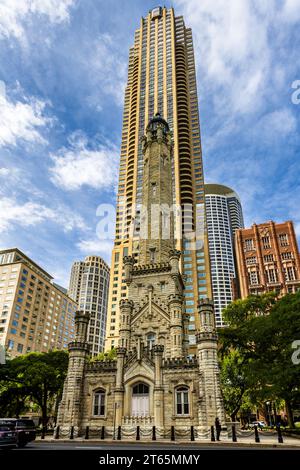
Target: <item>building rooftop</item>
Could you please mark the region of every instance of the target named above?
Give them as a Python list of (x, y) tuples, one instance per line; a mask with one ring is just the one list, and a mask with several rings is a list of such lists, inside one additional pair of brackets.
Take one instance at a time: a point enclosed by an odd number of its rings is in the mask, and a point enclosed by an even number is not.
[(240, 199), (238, 195), (234, 190), (227, 186), (215, 183), (204, 184), (205, 195), (220, 195), (230, 197), (230, 196), (235, 197), (240, 201)]
[(13, 261), (2, 263), (0, 263), (1, 264), (5, 265), (6, 264), (11, 264), (23, 262), (31, 267), (31, 266), (36, 270), (40, 271), (43, 276), (47, 277), (50, 281), (54, 278), (49, 273), (39, 266), (39, 265), (17, 248), (12, 248), (10, 249), (0, 250), (0, 255), (2, 255), (8, 253), (15, 253), (15, 257), (14, 257)]

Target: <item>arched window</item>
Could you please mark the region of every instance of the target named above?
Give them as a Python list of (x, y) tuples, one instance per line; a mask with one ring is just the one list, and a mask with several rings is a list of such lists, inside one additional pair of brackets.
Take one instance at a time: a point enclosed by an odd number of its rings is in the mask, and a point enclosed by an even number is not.
[(188, 387), (183, 386), (177, 388), (175, 394), (176, 392), (176, 414), (179, 415), (189, 415), (189, 391)]
[(105, 391), (103, 390), (97, 390), (94, 394), (93, 414), (95, 416), (104, 416), (105, 414)]
[(143, 383), (137, 383), (133, 388), (133, 395), (145, 395), (149, 394), (149, 386)]

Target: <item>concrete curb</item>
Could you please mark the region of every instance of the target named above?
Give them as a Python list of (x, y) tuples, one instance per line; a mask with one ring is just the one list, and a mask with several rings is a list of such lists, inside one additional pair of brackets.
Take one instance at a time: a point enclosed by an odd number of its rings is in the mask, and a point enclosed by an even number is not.
[(108, 440), (90, 439), (86, 440), (82, 438), (68, 439), (56, 439), (53, 438), (49, 439), (36, 439), (35, 442), (37, 443), (41, 442), (42, 443), (68, 443), (93, 444), (97, 444), (105, 446), (108, 444), (139, 445), (148, 446), (152, 443), (163, 447), (165, 445), (180, 445), (190, 447), (202, 446), (235, 447), (247, 447), (260, 448), (262, 447), (283, 449), (286, 448), (292, 448), (300, 450), (300, 441), (299, 444), (285, 442), (281, 444), (279, 443), (274, 443), (274, 444), (262, 442), (258, 443), (252, 442), (234, 442), (230, 441), (226, 442), (196, 441), (182, 441), (178, 440), (174, 441), (157, 441), (147, 440), (149, 441), (123, 440), (118, 441), (116, 440)]

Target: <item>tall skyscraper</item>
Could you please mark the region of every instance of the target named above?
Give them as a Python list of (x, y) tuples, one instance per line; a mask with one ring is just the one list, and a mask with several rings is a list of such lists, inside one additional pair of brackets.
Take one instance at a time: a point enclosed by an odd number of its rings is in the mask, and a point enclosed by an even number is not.
[(241, 292), (241, 297), (244, 298), (251, 294), (258, 294), (270, 291), (275, 291), (280, 295), (288, 293), (294, 293), (300, 289), (300, 259), (298, 246), (293, 224), (291, 221), (280, 223), (275, 223), (272, 221), (259, 224), (253, 224), (251, 228), (236, 231), (236, 248), (239, 280)]
[(63, 288), (53, 283), (51, 275), (18, 249), (0, 250), (0, 346), (5, 347), (12, 358), (13, 357), (30, 352), (46, 352), (51, 349), (66, 349), (69, 342), (74, 339), (74, 319), (77, 306), (75, 302), (67, 296)]
[(103, 351), (104, 347), (107, 313), (107, 306), (110, 270), (108, 266), (102, 258), (98, 256), (87, 256), (84, 261), (78, 261), (74, 262), (71, 270), (71, 274), (69, 286), (69, 296), (77, 302), (79, 309), (89, 312), (91, 318), (88, 330), (88, 340), (90, 344), (92, 355), (96, 355)]
[(189, 330), (189, 340), (191, 347), (195, 342), (195, 332), (199, 327), (199, 316), (197, 312), (197, 300), (211, 296), (211, 289), (207, 238), (205, 234), (205, 224), (204, 193), (202, 159), (194, 53), (191, 29), (186, 27), (182, 16), (175, 17), (173, 9), (157, 7), (148, 13), (146, 17), (141, 19), (140, 26), (135, 33), (134, 44), (129, 53), (128, 79), (125, 94), (119, 178), (115, 240), (112, 256), (112, 262), (107, 329), (106, 350), (118, 345), (120, 312), (119, 301), (126, 296), (126, 286), (123, 273), (123, 257), (127, 255), (137, 256), (140, 248), (139, 221), (139, 209), (142, 202), (143, 161), (142, 140), (147, 125), (157, 112), (168, 122), (172, 136), (173, 150), (172, 182), (173, 186), (173, 204), (185, 209), (182, 221), (183, 237), (176, 235), (176, 248), (183, 251), (182, 271), (185, 276), (185, 308), (190, 317)]
[(222, 311), (235, 297), (234, 293), (236, 278), (236, 267), (234, 245), (234, 238), (236, 230), (244, 227), (242, 208), (238, 195), (230, 188), (219, 184), (205, 184), (205, 191), (206, 213), (211, 271), (211, 278), (216, 320), (216, 326), (220, 327), (224, 326), (222, 315)]

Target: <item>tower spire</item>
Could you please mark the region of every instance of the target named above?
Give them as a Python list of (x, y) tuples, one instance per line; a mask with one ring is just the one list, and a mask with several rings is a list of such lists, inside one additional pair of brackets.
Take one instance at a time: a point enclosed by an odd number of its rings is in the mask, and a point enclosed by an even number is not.
[(174, 250), (174, 219), (172, 209), (173, 203), (172, 180), (172, 141), (168, 123), (163, 119), (159, 113), (156, 113), (149, 123), (146, 129), (146, 134), (142, 140), (142, 144), (144, 159), (141, 220), (139, 264), (144, 265), (163, 263), (168, 263), (170, 250)]

